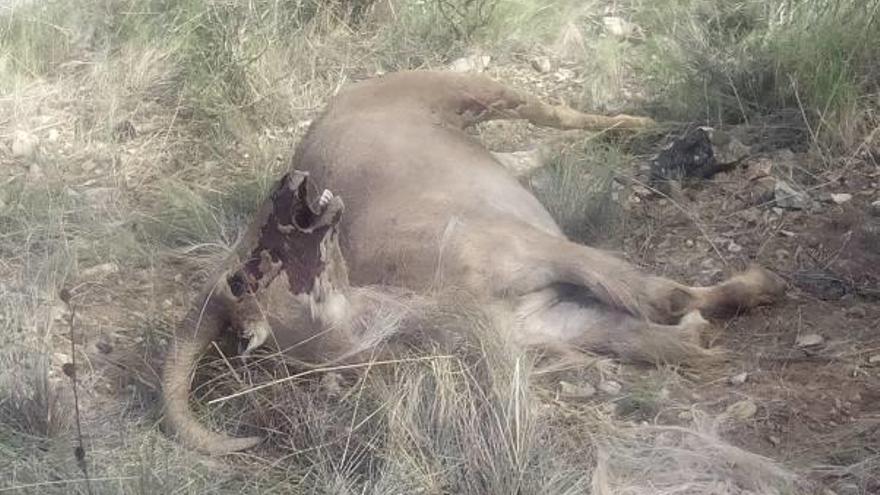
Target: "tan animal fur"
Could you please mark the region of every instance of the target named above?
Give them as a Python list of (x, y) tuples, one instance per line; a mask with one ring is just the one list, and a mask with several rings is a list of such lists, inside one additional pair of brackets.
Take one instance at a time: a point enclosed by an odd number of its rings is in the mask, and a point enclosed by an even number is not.
[[(354, 356), (380, 336), (363, 334), (377, 307), (392, 307), (402, 298), (413, 300), (448, 287), (466, 291), (474, 299), (506, 313), (513, 322), (506, 336), (523, 347), (577, 347), (610, 353), (628, 361), (679, 362), (703, 357), (710, 353), (699, 345), (699, 333), (707, 324), (702, 315), (722, 316), (774, 300), (785, 288), (776, 275), (755, 266), (717, 286), (692, 287), (646, 273), (606, 252), (568, 241), (544, 207), (484, 148), (464, 132), (466, 127), (492, 119), (525, 119), (534, 124), (569, 129), (639, 128), (651, 123), (649, 119), (627, 116), (608, 117), (583, 114), (569, 108), (547, 105), (481, 76), (431, 72), (403, 72), (353, 84), (339, 93), (300, 143), (293, 159), (293, 170), (277, 186), (234, 254), (205, 289), (180, 326), (164, 370), (166, 421), (185, 445), (210, 453), (232, 452), (254, 446), (259, 438), (233, 438), (207, 430), (196, 421), (188, 405), (191, 374), (202, 351), (228, 327), (249, 339), (248, 351), (268, 340), (284, 350), (312, 362)], [(307, 178), (330, 190), (314, 206), (308, 201)]]

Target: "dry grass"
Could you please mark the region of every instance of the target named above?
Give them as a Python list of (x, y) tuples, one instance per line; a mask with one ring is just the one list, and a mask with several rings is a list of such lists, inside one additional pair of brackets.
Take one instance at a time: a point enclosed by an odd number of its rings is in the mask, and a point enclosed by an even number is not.
[[(82, 339), (78, 346), (87, 455), (94, 493), (454, 493), (763, 493), (804, 493), (790, 470), (725, 443), (723, 424), (701, 416), (684, 428), (622, 419), (610, 396), (582, 402), (557, 397), (558, 373), (533, 373), (548, 357), (519, 355), (498, 340), (500, 323), (458, 300), (439, 300), (408, 326), (421, 335), (446, 330), (456, 337), (444, 341), (397, 339), (398, 364), (319, 373), (209, 406), (205, 401), (294, 374), (297, 366), (279, 359), (230, 370), (225, 361), (206, 363), (197, 396), (206, 421), (229, 432), (258, 432), (269, 440), (257, 452), (226, 459), (205, 459), (181, 450), (156, 427), (156, 367), (170, 330), (207, 267), (229, 249), (269, 183), (285, 167), (291, 148), (328, 97), (346, 82), (389, 69), (437, 66), (477, 45), (523, 51), (540, 41), (542, 50), (570, 53), (575, 61), (589, 60), (597, 78), (586, 82), (582, 99), (594, 108), (613, 108), (620, 95), (605, 94), (610, 81), (625, 81), (644, 53), (601, 35), (601, 2), (494, 2), (493, 15), (467, 26), (453, 23), (431, 2), (408, 2), (401, 9), (376, 10), (383, 2), (334, 2), (333, 9), (316, 2), (206, 2), (38, 1), (0, 3), (0, 340), (0, 466), (0, 493), (89, 493), (74, 459), (69, 387), (60, 367), (70, 359), (59, 289), (71, 288), (81, 312)], [(611, 174), (629, 160), (627, 149), (590, 141), (561, 155), (547, 175), (546, 204), (575, 237), (605, 238), (619, 212), (608, 210)], [(657, 406), (655, 396), (633, 392), (630, 402), (645, 411)], [(663, 77), (681, 77), (680, 59), (653, 68)], [(868, 476), (877, 460), (863, 457), (846, 469)], [(615, 378), (613, 369), (587, 368), (580, 379)], [(629, 2), (636, 21), (654, 11), (638, 2)], [(845, 129), (830, 122), (831, 110), (819, 112), (824, 129)], [(826, 98), (817, 100), (839, 115), (852, 115)], [(658, 31), (676, 44), (692, 39)], [(676, 89), (661, 77), (657, 86)], [(675, 99), (664, 93), (655, 103)]]

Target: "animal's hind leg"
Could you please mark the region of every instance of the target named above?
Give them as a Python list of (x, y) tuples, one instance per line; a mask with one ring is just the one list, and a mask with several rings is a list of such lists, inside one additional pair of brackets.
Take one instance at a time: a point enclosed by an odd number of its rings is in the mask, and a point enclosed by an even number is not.
[(524, 298), (517, 310), (520, 322), (519, 333), (516, 337), (519, 343), (526, 346), (562, 350), (576, 348), (614, 355), (626, 361), (661, 363), (678, 363), (693, 362), (717, 356), (718, 352), (700, 346), (700, 335), (710, 324), (696, 311), (687, 314), (676, 325), (663, 325), (647, 321), (597, 303), (570, 299), (536, 305), (535, 301), (545, 298), (547, 294), (537, 293)]
[(517, 229), (518, 235), (514, 237), (501, 230), (486, 228), (484, 239), (493, 243), (482, 248), (487, 253), (492, 253), (493, 258), (484, 264), (488, 267), (508, 266), (518, 268), (492, 272), (485, 275), (501, 289), (521, 295), (529, 294), (555, 284), (568, 284), (586, 289), (602, 303), (655, 323), (672, 324), (691, 311), (697, 310), (708, 316), (723, 316), (773, 301), (784, 292), (784, 283), (777, 276), (762, 268), (755, 266), (721, 284), (709, 287), (691, 287), (666, 278), (647, 274), (631, 264), (601, 250), (579, 244), (532, 229)]

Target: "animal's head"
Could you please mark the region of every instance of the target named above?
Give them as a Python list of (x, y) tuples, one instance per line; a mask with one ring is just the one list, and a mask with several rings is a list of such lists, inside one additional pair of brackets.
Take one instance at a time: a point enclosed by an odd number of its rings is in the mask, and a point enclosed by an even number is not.
[(242, 261), (228, 270), (217, 288), (235, 307), (233, 324), (248, 341), (246, 353), (264, 344), (270, 330), (259, 302), (261, 294), (274, 284), (279, 285), (296, 297), (305, 296), (314, 298), (330, 273), (342, 273), (347, 284), (347, 273), (338, 246), (338, 224), (344, 209), (342, 200), (326, 190), (314, 202), (309, 199), (308, 173), (293, 171), (282, 178), (273, 189), (256, 225), (252, 225), (243, 247)]

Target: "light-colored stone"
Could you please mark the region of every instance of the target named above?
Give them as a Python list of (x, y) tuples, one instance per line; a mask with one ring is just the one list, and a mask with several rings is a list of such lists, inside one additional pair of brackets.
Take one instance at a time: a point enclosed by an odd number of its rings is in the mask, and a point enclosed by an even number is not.
[(598, 388), (603, 392), (609, 395), (616, 395), (620, 393), (622, 389), (621, 384), (615, 381), (609, 381), (601, 381)]
[(786, 182), (781, 180), (777, 180), (775, 185), (774, 196), (776, 205), (781, 208), (797, 210), (807, 209), (810, 205), (810, 198), (805, 192), (797, 190)]
[(873, 365), (874, 364), (880, 364), (880, 354), (876, 354), (871, 356), (868, 358), (868, 363)]
[(585, 382), (579, 385), (564, 381), (559, 381), (559, 391), (560, 397), (570, 399), (582, 399), (589, 398), (595, 395), (596, 389), (590, 384)]
[(731, 376), (728, 380), (730, 384), (735, 385), (742, 385), (747, 381), (749, 376), (747, 372), (743, 372), (738, 374)]
[(833, 193), (830, 195), (832, 201), (837, 204), (842, 204), (847, 202), (852, 199), (852, 195), (848, 193)]
[(819, 346), (823, 344), (825, 339), (822, 335), (814, 333), (809, 334), (805, 334), (798, 336), (795, 342), (797, 346), (802, 348), (813, 347)]
[(618, 16), (605, 16), (602, 20), (605, 32), (611, 36), (623, 39), (630, 38), (638, 34), (639, 30), (638, 26)]
[(538, 56), (531, 59), (530, 63), (533, 69), (538, 72), (543, 74), (552, 71), (552, 62), (548, 56)]
[(474, 54), (457, 59), (450, 63), (448, 67), (450, 71), (463, 73), (476, 72), (476, 73), (483, 72), (488, 67), (492, 56), (480, 54)]
[(28, 166), (27, 177), (28, 182), (38, 182), (44, 179), (45, 175), (41, 167), (36, 163), (32, 163)]
[(83, 270), (80, 272), (80, 276), (85, 279), (99, 278), (114, 274), (119, 272), (119, 266), (115, 263), (109, 262), (93, 266)]
[(743, 400), (730, 405), (726, 410), (726, 414), (731, 417), (742, 420), (750, 419), (757, 413), (757, 406), (753, 401), (746, 399), (748, 400)]
[(761, 178), (772, 176), (773, 162), (766, 158), (759, 158), (748, 165), (748, 179), (751, 181), (757, 180)]
[(573, 70), (565, 68), (561, 68), (556, 71), (554, 75), (555, 79), (559, 82), (563, 82), (571, 80), (575, 77), (575, 73)]
[(19, 130), (15, 132), (11, 148), (12, 156), (18, 158), (33, 158), (36, 154), (39, 144), (39, 138), (36, 136), (28, 132)]

